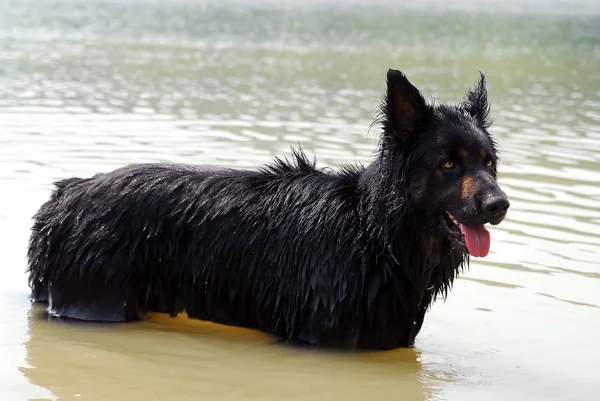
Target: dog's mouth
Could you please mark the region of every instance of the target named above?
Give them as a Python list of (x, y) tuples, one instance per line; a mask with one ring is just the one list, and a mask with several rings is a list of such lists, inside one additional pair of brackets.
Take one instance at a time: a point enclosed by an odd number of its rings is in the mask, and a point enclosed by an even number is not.
[(443, 219), (449, 234), (456, 244), (467, 251), (471, 255), (475, 257), (485, 257), (489, 253), (490, 245), (490, 234), (484, 225), (474, 226), (468, 226), (459, 222), (452, 214), (446, 211)]

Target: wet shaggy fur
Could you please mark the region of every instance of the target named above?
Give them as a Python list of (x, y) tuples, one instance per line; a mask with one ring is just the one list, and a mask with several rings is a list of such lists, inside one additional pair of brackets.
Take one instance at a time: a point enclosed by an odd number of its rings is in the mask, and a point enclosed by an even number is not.
[(437, 162), (451, 146), (445, 140), (481, 141), (495, 159), (495, 147), (487, 131), (487, 101), (483, 76), (477, 88), (468, 92), (463, 102), (455, 106), (428, 104), (400, 71), (388, 71), (388, 89), (382, 105), (380, 145), (376, 156), (370, 165), (345, 166), (334, 172), (318, 169), (299, 149), (290, 160), (277, 159), (270, 165), (254, 171), (176, 164), (135, 164), (87, 178), (71, 178), (56, 182), (56, 190), (35, 215), (28, 252), (30, 281), (33, 301), (49, 302), (48, 312), (57, 316), (94, 321), (128, 321), (142, 318), (148, 310), (175, 314), (185, 310), (189, 317), (257, 329), (289, 341), (348, 348), (390, 348), (411, 346), (422, 325), (426, 311), (437, 296), (445, 296), (458, 272), (468, 261), (468, 255), (460, 240), (449, 234), (442, 217), (447, 203), (466, 203), (441, 184)]

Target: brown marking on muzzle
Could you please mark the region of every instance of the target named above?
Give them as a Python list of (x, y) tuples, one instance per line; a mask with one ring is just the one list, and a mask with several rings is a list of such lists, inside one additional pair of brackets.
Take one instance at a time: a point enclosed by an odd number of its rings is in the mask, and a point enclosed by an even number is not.
[(463, 200), (466, 200), (474, 196), (475, 189), (475, 181), (472, 177), (468, 176), (467, 176), (463, 178), (462, 183), (462, 188), (461, 195)]

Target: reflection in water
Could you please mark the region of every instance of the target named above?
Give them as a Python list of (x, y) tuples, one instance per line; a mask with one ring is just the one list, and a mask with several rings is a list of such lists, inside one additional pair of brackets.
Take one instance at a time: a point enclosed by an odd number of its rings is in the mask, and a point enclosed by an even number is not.
[(292, 400), (361, 399), (389, 397), (389, 387), (398, 388), (397, 400), (426, 400), (430, 391), (423, 384), (418, 352), (413, 349), (402, 349), (389, 352), (370, 352), (350, 353), (299, 348), (275, 343), (268, 337), (258, 332), (179, 317), (174, 321), (166, 315), (152, 314), (147, 321), (132, 324), (96, 325), (48, 319), (41, 306), (35, 305), (28, 318), (29, 339), (26, 343), (28, 367), (20, 369), (32, 383), (49, 389), (61, 400), (79, 399), (92, 400), (199, 400), (250, 400), (279, 399)]

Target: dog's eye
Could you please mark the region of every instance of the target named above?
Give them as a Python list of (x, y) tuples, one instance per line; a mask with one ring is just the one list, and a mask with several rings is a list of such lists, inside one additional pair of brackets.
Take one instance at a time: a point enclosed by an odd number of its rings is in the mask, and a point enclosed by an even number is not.
[(443, 166), (446, 169), (451, 169), (455, 166), (454, 162), (450, 161), (448, 161), (444, 163)]
[(487, 167), (491, 167), (493, 163), (491, 159), (487, 161), (486, 164)]

